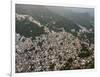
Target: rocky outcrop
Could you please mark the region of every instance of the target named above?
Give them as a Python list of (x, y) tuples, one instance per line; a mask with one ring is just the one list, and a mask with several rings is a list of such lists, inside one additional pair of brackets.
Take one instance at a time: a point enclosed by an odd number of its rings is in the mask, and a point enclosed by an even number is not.
[(66, 32), (50, 32), (47, 34), (43, 34), (39, 36), (35, 37), (35, 38), (33, 41), (32, 38), (27, 38), (18, 34), (16, 34), (16, 72), (32, 72), (49, 71), (66, 70), (78, 69), (82, 69), (93, 68), (94, 66), (94, 58), (93, 51), (94, 53), (93, 47), (92, 47), (85, 43), (81, 41), (77, 38), (71, 34)]

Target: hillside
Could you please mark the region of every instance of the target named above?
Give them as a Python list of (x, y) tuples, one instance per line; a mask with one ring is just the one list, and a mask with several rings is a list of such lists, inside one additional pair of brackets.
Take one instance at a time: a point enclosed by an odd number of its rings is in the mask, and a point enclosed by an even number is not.
[(16, 5), (16, 22), (16, 30), (15, 35), (16, 41), (15, 39), (16, 47), (15, 45), (16, 53), (15, 59), (16, 63), (15, 68), (16, 69), (16, 73), (27, 72), (32, 72), (51, 71), (67, 70), (82, 69), (91, 69), (95, 67), (94, 64), (94, 12), (93, 8), (75, 8), (52, 6), (33, 5), (17, 4)]

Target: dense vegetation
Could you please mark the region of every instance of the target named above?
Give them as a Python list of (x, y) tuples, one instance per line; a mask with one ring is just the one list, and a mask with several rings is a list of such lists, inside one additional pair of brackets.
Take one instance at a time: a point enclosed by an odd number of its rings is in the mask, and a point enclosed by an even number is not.
[(35, 37), (45, 33), (44, 30), (44, 28), (43, 27), (39, 27), (38, 25), (34, 23), (29, 21), (30, 20), (24, 19), (26, 20), (20, 20), (20, 21), (16, 19), (16, 33), (20, 33), (20, 35), (24, 35), (26, 37), (31, 37), (35, 38)]

